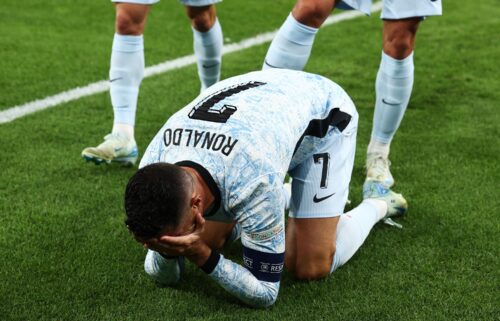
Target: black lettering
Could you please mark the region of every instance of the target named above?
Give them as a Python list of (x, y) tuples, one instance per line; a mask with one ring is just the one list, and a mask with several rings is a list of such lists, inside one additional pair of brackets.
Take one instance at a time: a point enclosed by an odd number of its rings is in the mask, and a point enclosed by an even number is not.
[(182, 135), (183, 129), (179, 128), (175, 130), (174, 129), (173, 136), (173, 142), (172, 140), (173, 145), (179, 146), (180, 144), (181, 139)]
[(199, 132), (195, 130), (194, 147), (196, 147), (199, 143), (200, 142), (204, 132), (205, 131)]
[(228, 136), (227, 144), (223, 147), (221, 152), (226, 156), (230, 156), (229, 155), (238, 141), (236, 138), (233, 143), (232, 141), (232, 137), (230, 136)]
[(186, 146), (190, 146), (189, 145), (191, 139), (191, 137), (193, 130), (191, 129), (187, 129), (184, 131), (188, 134), (187, 143), (186, 141)]
[(205, 134), (205, 138), (201, 147), (202, 148), (210, 149), (213, 142), (216, 134), (215, 133), (211, 134), (212, 133), (208, 132)]
[(226, 136), (222, 134), (221, 134), (217, 136), (213, 145), (213, 150), (215, 151), (219, 151), (221, 149), (224, 142), (226, 138)]
[(171, 144), (172, 138), (172, 133), (171, 129), (166, 129), (163, 136), (165, 146), (169, 146)]

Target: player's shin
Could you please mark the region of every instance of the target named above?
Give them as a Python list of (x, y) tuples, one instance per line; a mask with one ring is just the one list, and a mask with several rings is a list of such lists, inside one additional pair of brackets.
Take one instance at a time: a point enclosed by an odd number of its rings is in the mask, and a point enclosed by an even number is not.
[[(401, 60), (395, 59), (382, 52), (382, 58), (376, 81), (376, 100), (372, 133), (372, 140), (385, 144), (389, 144), (400, 125), (409, 101), (412, 92), (414, 68), (413, 61), (413, 53)], [(370, 145), (375, 146), (375, 144)]]
[(360, 205), (348, 212), (343, 214), (340, 218), (337, 228), (336, 249), (331, 268), (331, 273), (339, 267), (346, 263), (355, 253), (361, 246), (372, 228), (384, 215), (387, 210), (387, 206), (384, 209), (383, 202), (378, 202), (375, 200), (364, 200)]
[(201, 83), (201, 91), (219, 81), (220, 77), (221, 62), (223, 42), (223, 36), (221, 27), (217, 18), (211, 29), (206, 32), (200, 32), (193, 28), (194, 51), (197, 58), (198, 73)]
[[(114, 113), (114, 124), (122, 124), (133, 127), (135, 122), (135, 115), (140, 84), (143, 78), (144, 66), (143, 36), (127, 36), (115, 34), (111, 58), (111, 64), (109, 74), (110, 92)], [(132, 133), (129, 132), (120, 133), (127, 137)], [(120, 130), (119, 126), (115, 126), (113, 132)], [(132, 137), (128, 137), (133, 139), (133, 130)]]
[(263, 66), (263, 69), (274, 68), (282, 68), (298, 70), (303, 70), (309, 58), (316, 33), (319, 29), (305, 25), (299, 22), (290, 14), (273, 40), (267, 52)]

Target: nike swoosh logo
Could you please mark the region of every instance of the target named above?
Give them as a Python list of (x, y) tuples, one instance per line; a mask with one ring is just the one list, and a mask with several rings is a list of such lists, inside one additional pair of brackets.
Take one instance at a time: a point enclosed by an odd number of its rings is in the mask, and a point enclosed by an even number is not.
[(114, 81), (122, 79), (122, 77), (117, 77), (119, 78), (110, 79), (109, 82), (114, 82)]
[(314, 195), (313, 200), (314, 203), (318, 203), (327, 199), (334, 195), (336, 193), (331, 193), (333, 194), (327, 195), (328, 196), (318, 198), (317, 195)]
[(266, 59), (264, 62), (264, 64), (272, 68), (283, 69), (283, 68), (269, 64)]
[(122, 147), (118, 148), (114, 148), (114, 151), (117, 152), (121, 151), (122, 149)]
[(397, 106), (401, 105), (399, 103), (395, 103), (387, 102), (384, 97), (382, 100), (382, 104), (383, 103), (387, 105), (393, 106)]
[(202, 64), (202, 67), (207, 69), (210, 68), (214, 67), (219, 65), (219, 63), (214, 63), (216, 64), (208, 65)]

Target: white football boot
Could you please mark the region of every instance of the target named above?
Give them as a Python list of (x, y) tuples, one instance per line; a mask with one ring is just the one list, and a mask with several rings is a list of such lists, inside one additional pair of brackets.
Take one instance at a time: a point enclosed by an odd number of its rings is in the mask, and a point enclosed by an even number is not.
[(385, 216), (382, 221), (386, 224), (400, 228), (402, 228), (402, 225), (397, 223), (392, 220), (393, 217), (403, 216), (407, 212), (408, 206), (407, 202), (402, 195), (394, 192), (388, 188), (380, 182), (375, 180), (366, 180), (363, 186), (363, 199), (377, 199), (385, 201), (387, 204), (387, 212)]
[(144, 269), (146, 273), (154, 280), (157, 286), (161, 287), (173, 285), (179, 282), (183, 273), (184, 269), (184, 257), (181, 256), (169, 258), (164, 257), (156, 251), (148, 250), (144, 263)]
[(110, 162), (119, 163), (125, 165), (132, 165), (136, 162), (138, 155), (138, 149), (134, 139), (129, 139), (121, 135), (112, 133), (105, 136), (104, 138), (104, 142), (96, 147), (88, 147), (83, 150), (81, 156), (87, 161), (91, 161), (96, 164), (105, 163), (109, 164)]
[(366, 163), (367, 175), (366, 180), (374, 180), (382, 183), (385, 187), (390, 188), (394, 183), (394, 179), (389, 169), (391, 163), (388, 159), (381, 154), (377, 153), (368, 153)]

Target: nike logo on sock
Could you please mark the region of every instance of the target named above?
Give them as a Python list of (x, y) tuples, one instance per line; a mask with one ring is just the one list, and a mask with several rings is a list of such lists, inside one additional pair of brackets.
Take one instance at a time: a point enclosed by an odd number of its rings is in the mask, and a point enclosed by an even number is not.
[(115, 106), (113, 107), (119, 109), (128, 108), (129, 105), (121, 105), (119, 106)]
[(119, 78), (110, 79), (109, 82), (114, 82), (114, 81), (122, 79), (122, 77), (117, 77)]
[(216, 64), (208, 65), (202, 64), (202, 67), (207, 69), (210, 68), (214, 67), (219, 65), (219, 63), (214, 63)]
[(264, 62), (264, 64), (272, 68), (283, 69), (283, 68), (275, 66), (274, 66), (268, 63), (266, 59)]
[(313, 200), (314, 203), (318, 203), (327, 199), (334, 195), (336, 193), (331, 193), (333, 194), (327, 195), (328, 196), (318, 198), (317, 195), (314, 195)]
[(383, 103), (387, 105), (394, 106), (398, 106), (401, 104), (399, 103), (394, 103), (386, 101), (384, 97), (382, 100), (382, 104)]

